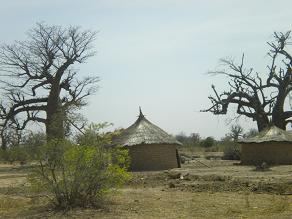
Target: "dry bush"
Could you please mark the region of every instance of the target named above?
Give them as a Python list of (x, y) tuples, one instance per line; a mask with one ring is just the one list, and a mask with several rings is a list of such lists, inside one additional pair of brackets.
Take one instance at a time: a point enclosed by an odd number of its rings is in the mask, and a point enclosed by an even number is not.
[(116, 188), (124, 184), (130, 177), (127, 169), (129, 164), (128, 151), (117, 148), (110, 149), (104, 147), (104, 143), (111, 138), (107, 135), (100, 135), (96, 132), (98, 140), (92, 141), (94, 139), (83, 139), (82, 144), (77, 145), (65, 140), (53, 140), (43, 146), (38, 159), (39, 164), (34, 169), (29, 179), (35, 189), (44, 192), (48, 192), (52, 198), (51, 200), (56, 207), (62, 209), (68, 209), (78, 207), (98, 206), (103, 200), (104, 196)]
[(241, 153), (240, 148), (241, 147), (237, 144), (232, 142), (226, 142), (225, 145), (223, 152), (223, 156), (222, 159), (227, 160), (240, 160)]

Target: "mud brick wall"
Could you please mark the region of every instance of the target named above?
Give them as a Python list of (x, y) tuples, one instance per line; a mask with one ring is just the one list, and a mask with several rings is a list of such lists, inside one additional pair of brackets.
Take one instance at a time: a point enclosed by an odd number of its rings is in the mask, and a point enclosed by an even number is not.
[(242, 164), (258, 165), (264, 162), (268, 164), (292, 164), (292, 144), (287, 142), (265, 142), (261, 143), (250, 143), (242, 144), (241, 147), (241, 160)]
[(176, 155), (176, 146), (174, 145), (152, 144), (148, 145), (145, 144), (141, 145), (137, 145), (128, 147), (131, 160), (130, 170), (135, 171), (143, 171), (160, 170), (164, 170), (178, 167), (178, 163)]

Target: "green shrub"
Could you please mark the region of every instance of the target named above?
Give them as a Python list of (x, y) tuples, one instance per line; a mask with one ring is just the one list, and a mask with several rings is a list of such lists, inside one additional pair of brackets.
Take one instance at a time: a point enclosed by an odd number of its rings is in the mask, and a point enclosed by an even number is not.
[(29, 159), (29, 155), (24, 147), (16, 146), (15, 147), (9, 148), (8, 148), (5, 150), (1, 150), (0, 157), (1, 160), (3, 161), (12, 163), (17, 161), (21, 163), (22, 164), (26, 163)]
[(216, 144), (215, 146), (209, 147), (204, 148), (204, 151), (207, 152), (219, 152), (220, 151), (218, 146)]
[(67, 141), (55, 140), (44, 145), (39, 155), (39, 165), (35, 167), (32, 175), (30, 175), (29, 179), (34, 188), (40, 191), (48, 192), (52, 194), (52, 200), (57, 208), (66, 209), (77, 207), (97, 206), (103, 200), (104, 196), (116, 188), (124, 184), (130, 177), (127, 171), (129, 164), (128, 151), (119, 148), (109, 149), (105, 149), (99, 142), (94, 145), (88, 145), (84, 142), (79, 145), (73, 144)]
[(32, 133), (34, 132), (32, 132), (27, 135), (24, 136), (22, 140), (21, 146), (24, 147), (24, 148), (29, 156), (29, 159), (32, 160), (36, 160), (37, 158), (37, 156), (42, 145), (44, 145), (46, 142), (46, 134), (42, 132)]
[(87, 127), (85, 129), (84, 133), (77, 135), (75, 141), (76, 139), (77, 144), (82, 145), (105, 145), (109, 144), (114, 136), (119, 134), (119, 131), (111, 132), (112, 133), (109, 132), (103, 133), (102, 130), (112, 125), (112, 124), (105, 122), (104, 123), (100, 123), (98, 124), (92, 123)]
[(20, 143), (19, 144), (11, 145), (5, 150), (1, 150), (0, 153), (0, 160), (3, 161), (12, 163), (15, 162), (25, 163), (30, 160), (31, 161), (36, 159), (41, 146), (42, 145), (46, 142), (46, 135), (43, 133), (30, 133), (22, 138)]
[(207, 137), (207, 138), (201, 141), (201, 146), (205, 148), (209, 148), (215, 145), (216, 142), (214, 138), (212, 137)]

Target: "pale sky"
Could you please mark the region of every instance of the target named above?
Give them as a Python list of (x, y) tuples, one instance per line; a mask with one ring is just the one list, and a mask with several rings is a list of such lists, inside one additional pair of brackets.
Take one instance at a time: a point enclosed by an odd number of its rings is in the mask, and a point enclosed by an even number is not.
[[(212, 94), (211, 86), (212, 82), (221, 91), (227, 88), (227, 79), (220, 76), (213, 77), (206, 74), (209, 70), (215, 70), (218, 66), (220, 58), (231, 57), (240, 60), (242, 53), (245, 53), (247, 67), (252, 67), (260, 72), (265, 72), (269, 59), (266, 54), (269, 48), (266, 42), (272, 40), (273, 31), (280, 31), (285, 32), (292, 29), (291, 16), (292, 1), (286, 0), (244, 0), (123, 0), (52, 0), (48, 1), (40, 0), (0, 0), (1, 5), (0, 24), (2, 29), (0, 37), (0, 43), (10, 43), (16, 40), (24, 40), (26, 32), (38, 22), (45, 22), (50, 25), (76, 25), (99, 32), (94, 43), (98, 55), (89, 59), (87, 63), (76, 67), (80, 69), (80, 75), (95, 75), (101, 78), (99, 91), (89, 99), (89, 105), (83, 112), (90, 122), (113, 122), (115, 128), (122, 127), (126, 128), (136, 120), (138, 113), (138, 106), (142, 107), (143, 112), (149, 120), (171, 134), (177, 134), (182, 131), (188, 134), (196, 132), (203, 137), (212, 136), (219, 138), (223, 136), (228, 132), (229, 126), (226, 121), (234, 116), (234, 112), (224, 116), (215, 116), (210, 113), (199, 113), (200, 110), (210, 106), (208, 95)], [(243, 119), (239, 122), (247, 132), (249, 128), (256, 128), (256, 124), (248, 119)]]

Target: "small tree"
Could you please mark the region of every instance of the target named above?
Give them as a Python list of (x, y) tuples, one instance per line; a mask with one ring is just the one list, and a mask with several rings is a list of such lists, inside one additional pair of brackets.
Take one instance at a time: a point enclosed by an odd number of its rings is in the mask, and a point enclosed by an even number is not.
[(233, 142), (229, 141), (224, 141), (223, 144), (224, 144), (223, 155), (222, 159), (227, 160), (240, 160), (241, 153), (240, 148), (241, 147), (237, 144)]
[(243, 128), (239, 125), (237, 124), (231, 126), (230, 131), (222, 140), (223, 146), (224, 144), (223, 155), (223, 159), (230, 160), (239, 160), (241, 152), (240, 151), (240, 147), (238, 143), (236, 142), (240, 139), (239, 138), (244, 136), (243, 132)]
[(187, 147), (191, 146), (192, 143), (190, 137), (185, 134), (184, 132), (181, 132), (175, 136), (176, 140), (180, 142), (181, 144), (182, 142), (182, 145)]
[(216, 141), (215, 140), (213, 137), (210, 136), (205, 139), (201, 141), (201, 143), (202, 147), (206, 148), (210, 148), (210, 147), (214, 146)]
[(103, 200), (104, 196), (114, 189), (122, 185), (130, 176), (127, 172), (129, 161), (127, 151), (119, 148), (108, 149), (104, 148), (104, 143), (108, 144), (112, 134), (110, 133), (103, 135), (99, 135), (100, 141), (83, 141), (78, 145), (72, 143), (64, 140), (52, 140), (43, 146), (38, 159), (39, 165), (35, 167), (33, 173), (30, 177), (30, 181), (35, 188), (52, 194), (52, 201), (57, 208), (66, 209), (77, 207), (97, 206)]
[(230, 133), (228, 135), (232, 138), (234, 142), (237, 142), (239, 139), (240, 138), (244, 136), (244, 129), (238, 124), (234, 124), (236, 125), (232, 125), (230, 129)]
[(249, 137), (253, 137), (258, 134), (258, 131), (255, 129), (251, 129), (246, 133), (245, 132), (244, 137), (249, 138)]
[(183, 132), (179, 133), (179, 134), (175, 136), (177, 140), (183, 144), (185, 146), (191, 147), (198, 146), (201, 138), (200, 137), (199, 133), (192, 133), (188, 136)]
[(199, 144), (199, 143), (201, 139), (200, 134), (198, 133), (191, 133), (190, 138), (192, 139), (192, 143), (195, 145)]

